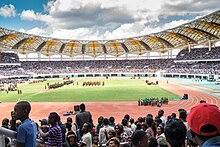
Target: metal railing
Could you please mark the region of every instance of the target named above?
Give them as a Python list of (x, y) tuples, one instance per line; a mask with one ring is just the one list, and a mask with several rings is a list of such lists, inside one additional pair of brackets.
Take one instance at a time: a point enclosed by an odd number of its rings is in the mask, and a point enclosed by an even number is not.
[[(5, 147), (5, 137), (10, 137), (8, 138), (16, 139), (17, 133), (14, 131), (7, 129), (3, 127), (0, 127), (0, 147)], [(37, 139), (36, 142), (39, 144), (44, 144), (46, 143), (41, 140)]]

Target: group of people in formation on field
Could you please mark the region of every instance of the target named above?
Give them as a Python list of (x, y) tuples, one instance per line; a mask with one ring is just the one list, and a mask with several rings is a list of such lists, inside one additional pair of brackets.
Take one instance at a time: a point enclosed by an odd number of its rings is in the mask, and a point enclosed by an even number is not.
[(164, 104), (168, 104), (168, 100), (169, 102), (168, 98), (162, 97), (161, 99), (157, 98), (152, 98), (138, 99), (138, 106), (143, 106), (141, 105), (146, 106), (156, 106), (161, 107), (163, 103)]
[(105, 84), (105, 82), (104, 81), (100, 82), (102, 81), (84, 81), (82, 85), (83, 86), (104, 86)]
[[(116, 124), (113, 115), (109, 118), (105, 118), (102, 116), (98, 117), (98, 124), (94, 125), (91, 112), (87, 111), (85, 104), (80, 104), (80, 112), (75, 115), (75, 124), (71, 117), (67, 117), (65, 125), (61, 122), (60, 117), (57, 112), (51, 112), (48, 117), (48, 119), (41, 119), (39, 125), (28, 117), (31, 110), (31, 106), (29, 102), (25, 101), (19, 101), (14, 107), (14, 109), (11, 114), (11, 121), (7, 118), (3, 119), (2, 123), (2, 127), (16, 131), (17, 133), (16, 139), (12, 139), (7, 137), (5, 139), (6, 145), (30, 147), (42, 146), (57, 147), (98, 147), (102, 146), (115, 147), (184, 147), (188, 146), (195, 147), (220, 147), (220, 109), (215, 105), (202, 101), (188, 112), (182, 108), (178, 110), (179, 114), (173, 113), (165, 118), (163, 110), (159, 110), (157, 116), (153, 117), (153, 114), (147, 114), (146, 117), (139, 117), (136, 121), (127, 114), (123, 118), (120, 123)], [(47, 145), (37, 144), (36, 139), (38, 138), (47, 143)]]

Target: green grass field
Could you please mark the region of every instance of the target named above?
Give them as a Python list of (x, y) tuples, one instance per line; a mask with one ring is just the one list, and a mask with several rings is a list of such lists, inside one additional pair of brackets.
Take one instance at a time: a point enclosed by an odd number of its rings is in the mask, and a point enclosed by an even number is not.
[[(48, 82), (53, 85), (56, 82), (62, 82), (62, 80), (49, 80), (42, 83), (33, 84), (29, 84), (18, 87), (23, 91), (23, 94), (18, 96), (17, 91), (8, 93), (4, 92), (0, 92), (0, 101), (5, 102), (16, 102), (20, 97), (20, 100), (27, 100), (33, 102), (79, 102), (79, 101), (83, 102), (118, 101), (135, 101), (141, 98), (149, 98), (154, 97), (158, 98), (165, 97), (169, 98), (170, 100), (175, 99), (180, 97), (175, 94), (161, 88), (155, 85), (147, 85), (143, 79), (121, 79), (123, 78), (115, 79), (107, 79), (102, 78), (98, 79), (74, 79), (75, 85), (73, 84), (56, 89), (49, 90), (45, 90), (45, 86)], [(104, 81), (106, 86), (82, 86), (83, 81)], [(76, 85), (76, 81), (78, 81), (79, 85)]]

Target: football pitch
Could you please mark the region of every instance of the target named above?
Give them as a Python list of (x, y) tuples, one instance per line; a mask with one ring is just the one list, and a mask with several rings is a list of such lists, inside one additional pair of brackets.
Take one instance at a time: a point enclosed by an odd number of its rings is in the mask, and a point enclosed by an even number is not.
[[(20, 94), (16, 91), (7, 93), (3, 91), (0, 92), (0, 101), (5, 102), (15, 102), (19, 100), (27, 100), (31, 102), (96, 102), (127, 101), (137, 101), (138, 99), (151, 98), (159, 98), (166, 97), (170, 100), (174, 99), (179, 98), (179, 96), (166, 90), (161, 88), (157, 85), (147, 85), (144, 79), (137, 79), (115, 78), (111, 78), (107, 79), (103, 78), (90, 78), (92, 79), (84, 78), (74, 79), (74, 84), (66, 85), (60, 88), (54, 89), (49, 89), (44, 87), (49, 83), (53, 84), (56, 82), (63, 82), (63, 80), (49, 80), (40, 83), (30, 84), (19, 85), (18, 88), (22, 90), (22, 94)], [(87, 82), (90, 81), (99, 81), (102, 83), (104, 80), (105, 85), (95, 86), (82, 86), (83, 82)]]

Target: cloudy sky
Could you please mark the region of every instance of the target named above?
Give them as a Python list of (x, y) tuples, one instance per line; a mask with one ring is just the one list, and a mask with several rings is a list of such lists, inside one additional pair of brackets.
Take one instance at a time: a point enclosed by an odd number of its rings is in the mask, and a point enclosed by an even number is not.
[(220, 8), (219, 0), (0, 0), (0, 26), (6, 28), (33, 34), (58, 38), (67, 39), (90, 40), (101, 40), (118, 39), (144, 35), (175, 27), (179, 25), (190, 21), (213, 12)]

